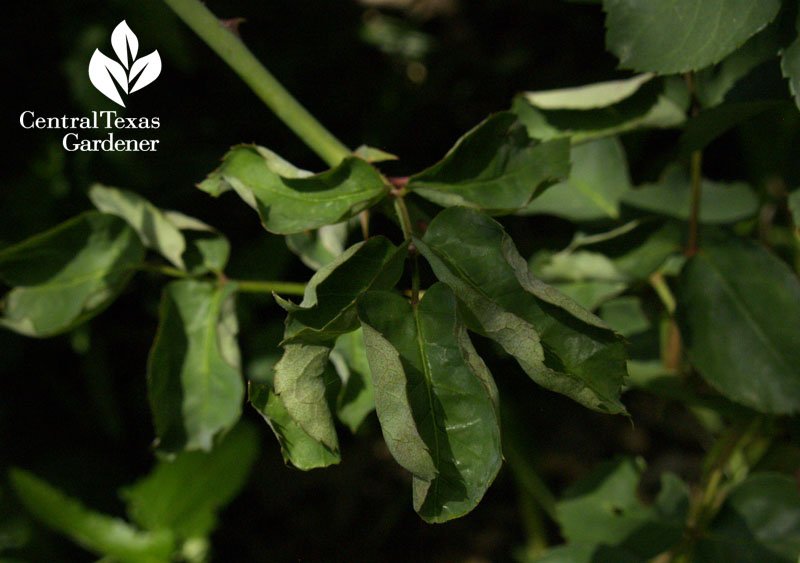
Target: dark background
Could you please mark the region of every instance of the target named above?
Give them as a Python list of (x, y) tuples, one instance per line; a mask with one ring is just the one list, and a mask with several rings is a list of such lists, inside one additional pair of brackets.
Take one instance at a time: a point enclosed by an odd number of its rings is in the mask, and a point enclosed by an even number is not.
[[(305, 281), (312, 273), (290, 254), (281, 238), (264, 232), (255, 215), (234, 196), (215, 200), (194, 188), (232, 144), (249, 141), (264, 145), (301, 167), (320, 171), (324, 166), (189, 29), (159, 1), (7, 2), (3, 7), (4, 146), (0, 174), (0, 249), (90, 208), (85, 192), (93, 180), (137, 191), (160, 207), (177, 209), (214, 225), (230, 237), (234, 251), (228, 273), (235, 278)], [(246, 17), (239, 31), (247, 45), (302, 103), (349, 147), (365, 143), (400, 155), (400, 161), (382, 167), (390, 175), (407, 175), (436, 162), (460, 135), (491, 113), (508, 107), (516, 92), (569, 86), (627, 76), (603, 47), (603, 14), (598, 4), (557, 1), (468, 0), (435, 13), (368, 7), (351, 0), (211, 1), (208, 6), (221, 18)], [(244, 493), (223, 512), (213, 540), (215, 561), (462, 561), (507, 560), (524, 545), (531, 512), (520, 509), (518, 487), (506, 466), (480, 506), (468, 517), (443, 525), (424, 525), (411, 508), (410, 477), (389, 458), (373, 414), (355, 438), (341, 428), (343, 463), (337, 467), (305, 473), (283, 466), (277, 441), (248, 405), (244, 415), (261, 429), (262, 453)], [(146, 400), (146, 357), (156, 329), (160, 276), (142, 273), (105, 313), (73, 333), (42, 341), (0, 331), (0, 470), (15, 465), (33, 471), (94, 508), (121, 515), (124, 509), (115, 492), (151, 468), (153, 430)], [(646, 457), (654, 474), (665, 468), (693, 478), (709, 437), (681, 405), (633, 392), (624, 398), (636, 423), (590, 412), (529, 382), (514, 362), (502, 359), (480, 341), (505, 398), (505, 434), (558, 492), (600, 459), (629, 452)], [(66, 153), (60, 146), (65, 131), (25, 130), (19, 124), (20, 113), (31, 109), (38, 116), (88, 116), (92, 110), (117, 109), (91, 86), (86, 69), (95, 47), (111, 55), (110, 32), (124, 18), (139, 38), (141, 55), (158, 48), (164, 65), (159, 80), (132, 96), (120, 115), (160, 117), (161, 129), (141, 132), (140, 137), (161, 139), (157, 153)], [(283, 315), (270, 298), (248, 295), (239, 299), (240, 339), (245, 366), (256, 370), (276, 354)], [(707, 155), (707, 171), (719, 178), (762, 178), (784, 158), (758, 146), (743, 149), (732, 139)], [(631, 135), (625, 139), (635, 182), (653, 179), (669, 157), (676, 132)], [(555, 218), (506, 221), (521, 249), (564, 246), (575, 227)], [(29, 561), (90, 561), (94, 558), (60, 537), (34, 525), (32, 539), (18, 555)], [(0, 525), (27, 521), (7, 489), (0, 483)], [(556, 528), (546, 525), (549, 542), (559, 541)]]

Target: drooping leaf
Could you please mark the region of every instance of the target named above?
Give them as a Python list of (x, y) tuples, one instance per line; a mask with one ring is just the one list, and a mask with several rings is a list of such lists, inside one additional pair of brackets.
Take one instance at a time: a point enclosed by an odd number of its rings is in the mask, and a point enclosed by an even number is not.
[(677, 295), (677, 317), (682, 337), (692, 363), (709, 383), (728, 398), (763, 412), (776, 413), (791, 413), (800, 411), (800, 282), (783, 262), (756, 243), (730, 235), (706, 232), (701, 239), (701, 251), (689, 260), (681, 273)]
[[(652, 213), (688, 220), (691, 214), (691, 181), (687, 171), (679, 167), (671, 167), (657, 184), (647, 184), (624, 195), (622, 200), (623, 204)], [(758, 210), (759, 201), (756, 195), (748, 185), (742, 182), (727, 184), (704, 179), (701, 186), (700, 221), (704, 223), (731, 223), (753, 216)]]
[[(516, 97), (511, 110), (525, 127), (530, 137), (544, 141), (567, 137), (574, 143), (610, 136), (641, 128), (667, 128), (679, 126), (686, 120), (685, 112), (689, 104), (689, 94), (684, 82), (669, 77), (662, 79), (653, 79), (651, 74), (620, 81), (605, 82), (574, 89), (527, 93)], [(546, 101), (544, 107), (537, 105), (542, 98)]]
[(790, 45), (781, 52), (781, 69), (784, 77), (788, 78), (790, 91), (794, 97), (796, 105), (800, 108), (800, 13), (798, 13), (796, 27), (798, 35)]
[(267, 149), (252, 145), (240, 145), (232, 149), (224, 156), (222, 165), (197, 187), (215, 196), (232, 189), (249, 205), (258, 211), (263, 225), (268, 231), (280, 234), (296, 233), (340, 222), (375, 204), (389, 192), (378, 171), (360, 157), (348, 157), (330, 171), (315, 175), (295, 167)]
[(232, 297), (237, 287), (232, 282), (218, 287), (212, 282), (186, 279), (172, 282), (164, 288), (160, 310), (160, 324), (148, 361), (148, 390), (160, 449), (173, 452), (181, 449), (210, 451), (215, 436), (232, 428), (240, 416), (244, 390), (239, 364), (239, 353), (236, 341), (236, 320)]
[(30, 513), (48, 527), (68, 536), (85, 548), (101, 556), (106, 556), (125, 563), (168, 563), (171, 559), (175, 543), (172, 533), (166, 530), (152, 531), (140, 531), (123, 520), (93, 511), (82, 505), (79, 501), (67, 496), (44, 481), (26, 471), (19, 469), (12, 469), (9, 474), (10, 481), (17, 495)]
[(682, 538), (688, 504), (688, 487), (675, 475), (666, 473), (661, 476), (661, 490), (652, 506), (645, 505), (639, 500), (636, 491), (644, 469), (643, 464), (629, 458), (603, 463), (587, 476), (565, 492), (564, 497), (556, 506), (557, 519), (566, 540), (571, 543), (596, 546), (601, 545), (620, 548), (633, 555), (648, 559), (670, 548)]
[(780, 8), (780, 0), (649, 0), (645, 2), (630, 0), (603, 0), (603, 7), (606, 14), (606, 47), (619, 58), (621, 67), (643, 72), (656, 72), (664, 74), (680, 73), (700, 69), (720, 61), (739, 47), (774, 19)]
[(101, 212), (117, 216), (125, 220), (137, 233), (145, 246), (160, 253), (178, 268), (184, 269), (182, 255), (186, 247), (185, 239), (180, 231), (165, 215), (161, 210), (144, 198), (133, 192), (99, 184), (94, 184), (89, 190), (88, 195), (94, 205)]
[(344, 252), (348, 231), (347, 221), (338, 224), (324, 226), (316, 230), (286, 235), (286, 243), (289, 249), (300, 258), (305, 265), (314, 270), (318, 270), (335, 259)]
[(705, 68), (697, 72), (695, 76), (695, 94), (697, 99), (702, 106), (707, 108), (721, 104), (730, 90), (743, 78), (760, 65), (770, 59), (774, 58), (778, 52), (780, 44), (776, 26), (772, 25), (750, 38), (747, 42), (716, 65)]
[(477, 505), (499, 470), (502, 460), (496, 388), (490, 373), (472, 346), (457, 309), (455, 296), (447, 286), (439, 283), (428, 289), (416, 308), (398, 294), (386, 292), (368, 292), (359, 301), (359, 315), (362, 321), (369, 362), (375, 385), (375, 404), (386, 442), (395, 460), (414, 474), (413, 487), (414, 507), (427, 522), (442, 522), (464, 515)]
[(753, 474), (733, 489), (726, 498), (725, 503), (711, 524), (708, 533), (698, 541), (693, 560), (702, 563), (725, 561), (731, 563), (745, 563), (755, 561), (767, 563), (795, 563), (800, 552), (800, 497), (795, 479), (787, 475), (766, 472)]
[(341, 460), (339, 453), (332, 451), (321, 443), (309, 436), (291, 417), (280, 399), (274, 392), (270, 384), (262, 383), (256, 383), (251, 381), (248, 387), (249, 401), (269, 425), (279, 442), (284, 460), (301, 470), (308, 470), (338, 464)]
[(230, 244), (225, 236), (212, 227), (197, 219), (175, 211), (164, 211), (164, 216), (177, 228), (181, 230), (186, 241), (186, 249), (182, 257), (188, 271), (195, 275), (199, 275), (211, 272), (216, 273), (222, 273), (228, 261), (230, 253)]
[(632, 189), (623, 147), (615, 137), (593, 141), (573, 146), (570, 153), (571, 169), (568, 179), (551, 187), (525, 207), (520, 213), (525, 214), (551, 214), (573, 221), (590, 221), (620, 218), (619, 202), (623, 194)]
[(325, 447), (332, 453), (338, 455), (338, 441), (329, 400), (329, 385), (324, 378), (330, 352), (330, 346), (301, 344), (285, 344), (282, 359), (275, 365), (274, 390), (290, 417), (305, 434)]
[(366, 354), (363, 332), (361, 328), (357, 330), (340, 336), (337, 340), (330, 357), (331, 361), (342, 380), (342, 388), (337, 400), (337, 416), (343, 422), (355, 433), (369, 414), (375, 410), (373, 382)]
[(338, 257), (319, 270), (307, 283), (303, 300), (299, 306), (279, 299), (280, 304), (288, 310), (285, 335), (281, 345), (298, 342), (315, 343), (331, 343), (339, 336), (358, 328), (355, 307), (356, 298), (368, 289), (391, 289), (400, 278), (407, 250), (405, 245), (396, 248), (386, 237), (377, 236), (352, 246)]
[(144, 529), (154, 531), (169, 530), (178, 538), (184, 539), (206, 536), (211, 533), (216, 525), (216, 513), (236, 496), (247, 480), (253, 463), (258, 455), (258, 437), (251, 425), (239, 424), (230, 431), (211, 452), (179, 452), (173, 460), (161, 459), (147, 476), (121, 491), (121, 496), (126, 503), (129, 518)]
[(499, 223), (474, 210), (456, 207), (447, 209), (438, 215), (430, 225), (423, 240), (415, 239), (414, 243), (431, 265), (437, 277), (449, 285), (468, 309), (472, 317), (470, 328), (494, 340), (516, 359), (531, 378), (546, 388), (567, 395), (587, 407), (611, 413), (626, 412), (618, 397), (625, 374), (625, 352), (621, 337), (613, 332), (604, 322), (531, 274), (525, 261)]
[(480, 208), (492, 213), (505, 213), (523, 207), (547, 186), (565, 177), (569, 171), (568, 142), (558, 141), (542, 143), (531, 139), (512, 113), (503, 111), (490, 117), (463, 136), (440, 162), (410, 178), (406, 188), (444, 207), (459, 205)]
[(28, 336), (47, 337), (66, 331), (84, 322), (102, 311), (121, 291), (144, 258), (145, 251), (136, 234), (125, 222), (114, 216), (92, 212), (83, 214), (18, 244), (0, 251), (0, 280), (13, 287), (3, 298), (1, 325)]

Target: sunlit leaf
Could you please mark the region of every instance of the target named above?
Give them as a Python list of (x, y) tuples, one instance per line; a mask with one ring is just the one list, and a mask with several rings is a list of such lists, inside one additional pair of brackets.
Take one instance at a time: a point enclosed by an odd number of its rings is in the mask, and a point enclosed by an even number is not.
[(158, 252), (179, 268), (184, 268), (182, 255), (186, 247), (186, 242), (180, 231), (164, 214), (161, 210), (144, 198), (133, 192), (99, 184), (94, 184), (89, 190), (88, 195), (95, 207), (102, 212), (118, 216), (125, 220), (130, 226), (134, 228), (145, 246)]
[(0, 251), (0, 279), (14, 288), (5, 295), (2, 305), (3, 314), (0, 325), (29, 336), (47, 337), (69, 330), (101, 312), (119, 294), (144, 258), (144, 249), (135, 232), (122, 220), (114, 216), (92, 212), (83, 214), (39, 235)]
[(269, 150), (253, 145), (240, 145), (228, 152), (223, 159), (223, 164), (204, 181), (198, 187), (214, 196), (232, 189), (249, 205), (258, 211), (263, 225), (268, 231), (281, 234), (295, 233), (341, 222), (374, 205), (388, 193), (388, 189), (377, 170), (361, 158), (349, 157), (329, 171), (314, 175), (295, 167)]
[(249, 395), (249, 401), (269, 425), (279, 442), (284, 460), (301, 470), (308, 470), (338, 464), (341, 460), (339, 453), (332, 451), (321, 443), (309, 436), (291, 417), (279, 397), (275, 395), (270, 384), (250, 382), (248, 387)]
[[(686, 118), (685, 111), (689, 104), (689, 94), (684, 83), (673, 78), (653, 79), (650, 74), (622, 81), (603, 82), (575, 89), (559, 90), (518, 95), (514, 100), (512, 110), (526, 128), (530, 137), (544, 141), (567, 137), (574, 143), (610, 136), (641, 128), (667, 128), (679, 126)], [(546, 107), (535, 105), (542, 99), (546, 100)], [(594, 97), (595, 103), (589, 103)]]
[(244, 388), (239, 368), (238, 347), (236, 343), (236, 320), (232, 297), (237, 287), (232, 282), (220, 287), (211, 282), (192, 280), (179, 280), (169, 284), (164, 288), (160, 310), (160, 324), (150, 355), (148, 366), (148, 383), (151, 406), (160, 448), (166, 451), (201, 449), (211, 451), (214, 437), (232, 427), (240, 417)]

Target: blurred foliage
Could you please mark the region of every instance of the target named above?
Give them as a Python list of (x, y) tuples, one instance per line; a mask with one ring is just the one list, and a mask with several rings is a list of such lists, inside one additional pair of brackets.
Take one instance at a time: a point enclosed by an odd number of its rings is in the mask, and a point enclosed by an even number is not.
[[(91, 208), (87, 193), (93, 181), (131, 189), (163, 208), (178, 209), (219, 229), (231, 239), (230, 275), (244, 279), (306, 280), (311, 271), (289, 252), (282, 237), (266, 234), (253, 215), (233, 198), (212, 199), (194, 188), (231, 145), (250, 141), (270, 147), (303, 169), (320, 170), (322, 165), (160, 1), (55, 1), (7, 4), (0, 69), (8, 81), (4, 103), (8, 135), (0, 181), (0, 249)], [(513, 360), (501, 357), (493, 343), (476, 337), (476, 346), (498, 376), (509, 444), (519, 456), (507, 453), (518, 482), (507, 464), (480, 506), (469, 516), (442, 526), (427, 526), (412, 512), (407, 493), (410, 477), (392, 461), (372, 414), (353, 437), (342, 432), (342, 465), (305, 474), (283, 465), (279, 446), (252, 408), (244, 416), (257, 423), (262, 448), (243, 495), (222, 511), (212, 541), (213, 561), (345, 560), (442, 561), (507, 559), (525, 542), (535, 551), (539, 535), (557, 543), (560, 533), (536, 511), (536, 487), (518, 475), (533, 468), (553, 491), (561, 492), (600, 460), (624, 453), (648, 460), (639, 485), (646, 498), (656, 498), (660, 473), (667, 470), (688, 481), (697, 480), (715, 428), (714, 414), (682, 397), (631, 389), (624, 400), (636, 426), (619, 417), (604, 416), (526, 382)], [(325, 125), (351, 147), (364, 143), (401, 156), (379, 167), (389, 175), (405, 176), (433, 164), (461, 134), (493, 112), (508, 108), (515, 94), (627, 77), (604, 47), (603, 13), (596, 3), (510, 0), (447, 3), (447, 9), (425, 9), (424, 2), (394, 3), (317, 0), (260, 3), (208, 1), (220, 18), (245, 17), (238, 31), (256, 55)], [(43, 342), (0, 331), (0, 470), (21, 466), (94, 509), (121, 518), (126, 510), (116, 491), (140, 479), (155, 466), (145, 378), (147, 353), (157, 326), (159, 294), (154, 275), (140, 272), (106, 314), (70, 333)], [(135, 114), (161, 117), (158, 153), (65, 153), (58, 130), (22, 130), (17, 119), (25, 109), (45, 116), (78, 115), (114, 107), (89, 85), (85, 71), (91, 52), (125, 18), (144, 44), (158, 48), (165, 64), (160, 79), (137, 96)], [(749, 181), (762, 212), (751, 219), (764, 239), (798, 264), (796, 234), (787, 231), (786, 193), (800, 184), (800, 117), (795, 108), (780, 105), (734, 127), (704, 151), (705, 175), (719, 182)], [(0, 556), (29, 561), (92, 561), (91, 555), (32, 521), (2, 480), (0, 484)], [(259, 381), (274, 361), (284, 317), (270, 296), (242, 295), (237, 304), (245, 375)], [(552, 255), (578, 240), (573, 224), (553, 216), (535, 215), (533, 220), (512, 217), (503, 221), (524, 256), (541, 256), (541, 266), (567, 285), (588, 281), (559, 278)], [(661, 186), (676, 179), (658, 175), (674, 157), (678, 132), (635, 132), (623, 138), (632, 183)], [(670, 333), (656, 311), (657, 295), (653, 291), (639, 304), (606, 301), (605, 315), (627, 327), (632, 358), (654, 356), (641, 334)], [(786, 90), (777, 60), (762, 63), (732, 91), (727, 100), (784, 99)], [(796, 450), (772, 452), (765, 460), (780, 468), (797, 462)], [(636, 219), (636, 205), (611, 207), (614, 218)], [(592, 210), (591, 236), (608, 230), (602, 213)], [(646, 237), (660, 226), (645, 224), (631, 236)], [(660, 374), (648, 379), (639, 387), (652, 389)], [(587, 251), (575, 251), (573, 259), (591, 259)], [(798, 437), (794, 419), (786, 432)], [(619, 293), (614, 288), (596, 304)], [(695, 382), (702, 398), (707, 389)]]

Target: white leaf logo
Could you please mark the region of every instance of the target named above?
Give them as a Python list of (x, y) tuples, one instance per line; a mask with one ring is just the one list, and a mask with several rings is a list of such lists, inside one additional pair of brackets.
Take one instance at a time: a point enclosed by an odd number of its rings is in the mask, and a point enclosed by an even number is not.
[(119, 91), (129, 94), (137, 91), (152, 83), (159, 76), (162, 66), (160, 56), (157, 50), (143, 57), (137, 59), (139, 43), (137, 37), (124, 20), (113, 31), (111, 37), (111, 43), (115, 53), (120, 62), (115, 61), (96, 49), (91, 58), (88, 71), (91, 82), (101, 93), (119, 105), (126, 107)]

